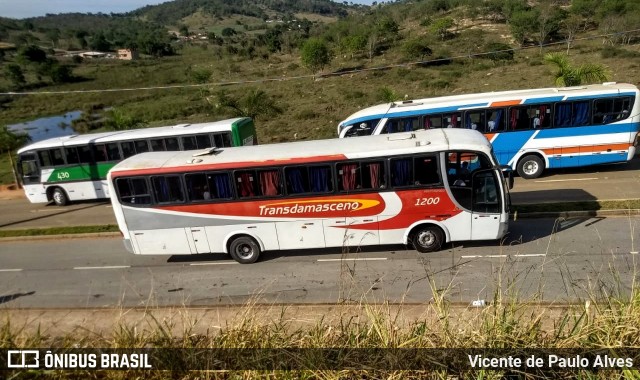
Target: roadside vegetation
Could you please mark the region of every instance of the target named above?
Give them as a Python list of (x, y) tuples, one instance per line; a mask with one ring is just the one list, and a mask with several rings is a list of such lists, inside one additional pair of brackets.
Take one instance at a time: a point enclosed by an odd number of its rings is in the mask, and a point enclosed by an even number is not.
[[(10, 318), (8, 312), (0, 325), (0, 349), (46, 347), (64, 349), (91, 348), (175, 348), (198, 349), (254, 348), (258, 349), (301, 348), (368, 349), (377, 348), (483, 348), (589, 349), (638, 347), (640, 343), (640, 293), (636, 282), (622, 284), (613, 261), (609, 268), (597, 273), (597, 277), (564, 284), (569, 294), (580, 294), (576, 303), (542, 303), (543, 284), (534, 295), (524, 296), (517, 284), (525, 273), (512, 271), (512, 263), (504, 262), (487, 277), (488, 287), (494, 289), (493, 296), (480, 307), (462, 306), (451, 301), (457, 297), (455, 287), (455, 268), (451, 268), (449, 283), (428, 269), (428, 258), (425, 262), (426, 293), (432, 295), (431, 301), (423, 305), (396, 305), (371, 303), (372, 294), (361, 294), (361, 303), (335, 304), (333, 313), (328, 313), (321, 319), (311, 318), (293, 306), (259, 305), (259, 295), (221, 323), (210, 315), (206, 317), (192, 309), (146, 309), (133, 318), (128, 318), (133, 311), (122, 309), (119, 317), (105, 327), (93, 331), (90, 323), (80, 327), (67, 324), (67, 333), (60, 333), (58, 321), (53, 325)], [(377, 359), (366, 357), (372, 368), (362, 369), (362, 363), (344, 360), (345, 368), (338, 369), (321, 367), (322, 361), (312, 356), (287, 356), (288, 363), (273, 363), (277, 366), (312, 369), (296, 371), (264, 370), (191, 371), (189, 355), (198, 351), (186, 351), (186, 358), (167, 359), (174, 367), (173, 372), (148, 370), (102, 371), (89, 370), (4, 372), (12, 379), (64, 379), (68, 378), (101, 379), (143, 378), (148, 379), (178, 378), (183, 379), (344, 379), (424, 379), (491, 379), (518, 378), (517, 372), (441, 370), (421, 371), (401, 370), (406, 363), (389, 362), (397, 371), (385, 366), (386, 355), (380, 355)], [(637, 370), (590, 371), (586, 368), (529, 374), (528, 378), (607, 379), (638, 379)], [(247, 367), (269, 363), (269, 358), (258, 355), (233, 361)], [(348, 290), (354, 275), (344, 264), (341, 276), (344, 292)], [(555, 265), (571, 278), (568, 268), (563, 267), (561, 256), (553, 259)], [(453, 364), (448, 357), (434, 363)], [(528, 272), (542, 270), (533, 266)]]

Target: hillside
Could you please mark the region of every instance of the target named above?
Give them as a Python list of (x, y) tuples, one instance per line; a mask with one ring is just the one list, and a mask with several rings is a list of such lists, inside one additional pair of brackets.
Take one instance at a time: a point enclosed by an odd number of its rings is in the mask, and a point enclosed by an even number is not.
[[(638, 3), (633, 0), (612, 2), (591, 0), (555, 1), (494, 0), (482, 2), (467, 0), (422, 0), (349, 8), (349, 16), (319, 20), (286, 19), (265, 21), (247, 14), (216, 20), (202, 9), (181, 19), (203, 24), (203, 32), (183, 24), (178, 28), (182, 38), (171, 37), (166, 26), (137, 22), (131, 15), (109, 16), (117, 21), (105, 33), (60, 35), (57, 47), (86, 45), (89, 49), (98, 42), (111, 49), (124, 45), (136, 46), (142, 52), (142, 59), (129, 62), (114, 60), (77, 60), (49, 55), (42, 61), (28, 61), (43, 55), (27, 48), (30, 44), (21, 39), (16, 52), (5, 52), (1, 70), (9, 75), (0, 78), (0, 89), (15, 91), (69, 91), (59, 95), (0, 96), (0, 123), (10, 123), (75, 110), (112, 109), (103, 128), (122, 128), (145, 125), (152, 126), (219, 119), (233, 116), (238, 112), (255, 115), (261, 142), (335, 137), (337, 123), (362, 107), (393, 100), (451, 94), (553, 86), (555, 67), (543, 61), (544, 54), (551, 52), (565, 53), (573, 66), (591, 63), (604, 66), (612, 81), (640, 83), (639, 32), (628, 32), (640, 28)], [(29, 34), (42, 49), (52, 47), (47, 31), (35, 27)], [(153, 7), (146, 7), (135, 12), (135, 17), (151, 19)], [(154, 90), (111, 91), (111, 90), (160, 87)], [(250, 2), (256, 6), (285, 2)], [(275, 105), (270, 113), (260, 102)], [(5, 32), (0, 42), (10, 42)], [(304, 56), (310, 51), (316, 60)], [(94, 127), (85, 125), (79, 131)], [(229, 104), (237, 105), (235, 112)]]

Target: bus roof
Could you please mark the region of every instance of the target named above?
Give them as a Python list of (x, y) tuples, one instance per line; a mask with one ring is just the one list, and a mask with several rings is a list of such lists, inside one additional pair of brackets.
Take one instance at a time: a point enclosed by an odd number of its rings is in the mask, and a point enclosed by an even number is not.
[(633, 84), (609, 82), (601, 84), (570, 87), (532, 89), (477, 93), (427, 98), (376, 105), (357, 111), (341, 122), (340, 127), (377, 118), (385, 117), (389, 114), (399, 114), (410, 113), (414, 110), (420, 110), (438, 108), (438, 112), (453, 112), (470, 108), (495, 107), (531, 103), (533, 98), (538, 103), (549, 101), (569, 100), (578, 99), (585, 96), (610, 93), (638, 93), (638, 88)]
[(37, 142), (21, 148), (17, 153), (20, 154), (27, 151), (41, 149), (69, 146), (85, 145), (91, 143), (106, 143), (110, 142), (160, 137), (184, 135), (190, 134), (220, 132), (228, 131), (233, 124), (237, 122), (249, 118), (235, 118), (226, 120), (211, 122), (191, 124), (180, 124), (168, 126), (120, 131), (115, 131), (58, 137)]
[(194, 156), (195, 151), (152, 152), (135, 155), (117, 164), (110, 172), (134, 171), (139, 173), (156, 170), (163, 172), (189, 170), (210, 170), (217, 167), (221, 168), (250, 167), (288, 163), (293, 164), (383, 156), (447, 150), (468, 150), (481, 151), (489, 154), (491, 150), (490, 142), (479, 132), (465, 129), (433, 129), (387, 135), (365, 136), (358, 139), (330, 139), (238, 147), (231, 149), (217, 149), (210, 154)]

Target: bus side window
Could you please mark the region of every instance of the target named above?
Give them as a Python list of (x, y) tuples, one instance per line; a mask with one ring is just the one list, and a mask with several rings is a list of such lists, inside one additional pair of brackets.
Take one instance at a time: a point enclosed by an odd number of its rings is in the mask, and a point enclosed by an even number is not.
[(383, 161), (377, 161), (373, 162), (366, 162), (361, 164), (361, 175), (362, 179), (361, 183), (363, 189), (383, 189), (386, 187), (385, 178), (385, 167)]
[(250, 170), (246, 171), (235, 171), (235, 177), (237, 193), (240, 198), (255, 197), (257, 193), (256, 174), (254, 170)]
[(212, 198), (223, 199), (229, 199), (233, 198), (233, 190), (232, 185), (229, 174), (225, 172), (220, 173), (211, 173), (207, 174), (208, 187), (210, 190), (210, 194)]
[(172, 137), (170, 138), (166, 138), (164, 139), (167, 152), (168, 151), (178, 151), (180, 150), (177, 138)]
[(590, 123), (590, 105), (589, 101), (581, 101), (577, 102), (560, 102), (556, 103), (554, 125), (556, 127), (567, 127), (589, 125)]
[(94, 146), (94, 152), (95, 162), (101, 162), (108, 161), (108, 157), (106, 147), (104, 144), (99, 144)]
[(401, 158), (397, 159), (391, 159), (390, 164), (390, 168), (391, 180), (392, 186), (397, 187), (408, 186), (413, 185), (413, 172), (412, 163), (410, 158)]
[(134, 141), (136, 152), (137, 154), (150, 151), (149, 150), (149, 146), (147, 140), (138, 140)]
[(206, 149), (212, 146), (211, 143), (209, 134), (199, 134), (197, 135), (185, 136), (181, 137), (183, 150), (189, 150)]
[(48, 167), (52, 166), (50, 155), (48, 150), (41, 150), (43, 151), (38, 151), (38, 155), (40, 162), (40, 166), (43, 167)]
[(605, 124), (628, 118), (631, 108), (631, 103), (630, 98), (626, 97), (621, 98), (599, 99), (594, 102), (594, 116), (593, 118), (594, 124)]
[(124, 141), (120, 143), (123, 155), (123, 158), (127, 158), (132, 156), (136, 154), (135, 149), (134, 143), (131, 141)]
[(434, 156), (424, 156), (420, 157), (414, 157), (415, 183), (417, 185), (434, 185), (440, 183), (440, 178), (439, 174), (437, 158)]
[(288, 194), (296, 194), (305, 193), (309, 192), (309, 186), (307, 168), (305, 167), (289, 167), (285, 169), (285, 179), (287, 187)]
[(86, 145), (81, 145), (83, 146), (78, 146), (77, 150), (80, 163), (89, 163), (87, 164), (93, 163), (93, 159), (90, 146)]
[(485, 120), (485, 110), (479, 111), (467, 111), (465, 114), (465, 123), (464, 128), (468, 129), (477, 130), (484, 132), (484, 126), (486, 125)]
[(504, 120), (505, 110), (501, 108), (496, 109), (490, 109), (486, 111), (486, 120), (487, 120), (485, 129), (481, 132), (489, 133), (496, 132), (503, 130), (505, 125)]
[(116, 180), (116, 185), (121, 203), (135, 205), (149, 205), (151, 202), (151, 198), (145, 177), (144, 178), (140, 177), (138, 178), (120, 178)]
[(50, 149), (49, 151), (53, 167), (54, 166), (61, 166), (65, 164), (65, 161), (62, 153), (62, 149), (58, 148), (54, 148), (56, 149)]
[[(199, 173), (195, 174), (186, 174), (185, 179), (187, 194), (190, 201), (200, 201), (207, 200), (211, 199), (211, 192), (207, 183), (207, 176), (203, 173)], [(208, 192), (208, 198), (206, 194), (204, 194)]]
[(424, 125), (424, 129), (441, 128), (443, 128), (442, 115), (427, 115), (429, 116), (425, 116)]
[(362, 188), (361, 184), (359, 164), (355, 162), (350, 162), (346, 163), (341, 163), (336, 165), (337, 170), (338, 186), (338, 190), (341, 191), (346, 192)]
[(282, 184), (280, 171), (276, 169), (270, 170), (262, 170), (258, 172), (259, 176), (258, 175), (260, 194), (263, 196), (277, 196), (282, 195)]
[(107, 143), (106, 146), (107, 153), (107, 157), (109, 161), (118, 161), (122, 159), (121, 157), (119, 148), (117, 143)]
[(151, 151), (166, 151), (165, 143), (164, 139), (151, 139), (150, 142), (151, 147)]
[(70, 148), (64, 148), (64, 150), (66, 158), (66, 162), (69, 164), (77, 164), (80, 162), (78, 157), (77, 148), (73, 147), (68, 147)]
[(180, 178), (181, 177), (173, 175), (175, 176), (162, 176), (152, 177), (152, 182), (155, 196), (158, 203), (165, 203), (184, 202), (184, 195)]
[(212, 134), (213, 140), (215, 144), (215, 146), (219, 148), (226, 147), (231, 147), (232, 145), (231, 138), (231, 134), (227, 132), (223, 132), (225, 133), (218, 133)]

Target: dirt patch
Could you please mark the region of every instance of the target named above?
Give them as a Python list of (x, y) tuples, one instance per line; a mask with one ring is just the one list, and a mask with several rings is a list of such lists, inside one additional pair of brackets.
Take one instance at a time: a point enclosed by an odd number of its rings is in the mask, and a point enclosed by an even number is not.
[(0, 199), (5, 199), (3, 200), (12, 199), (20, 199), (25, 198), (24, 190), (23, 189), (19, 189), (16, 185), (0, 185)]

